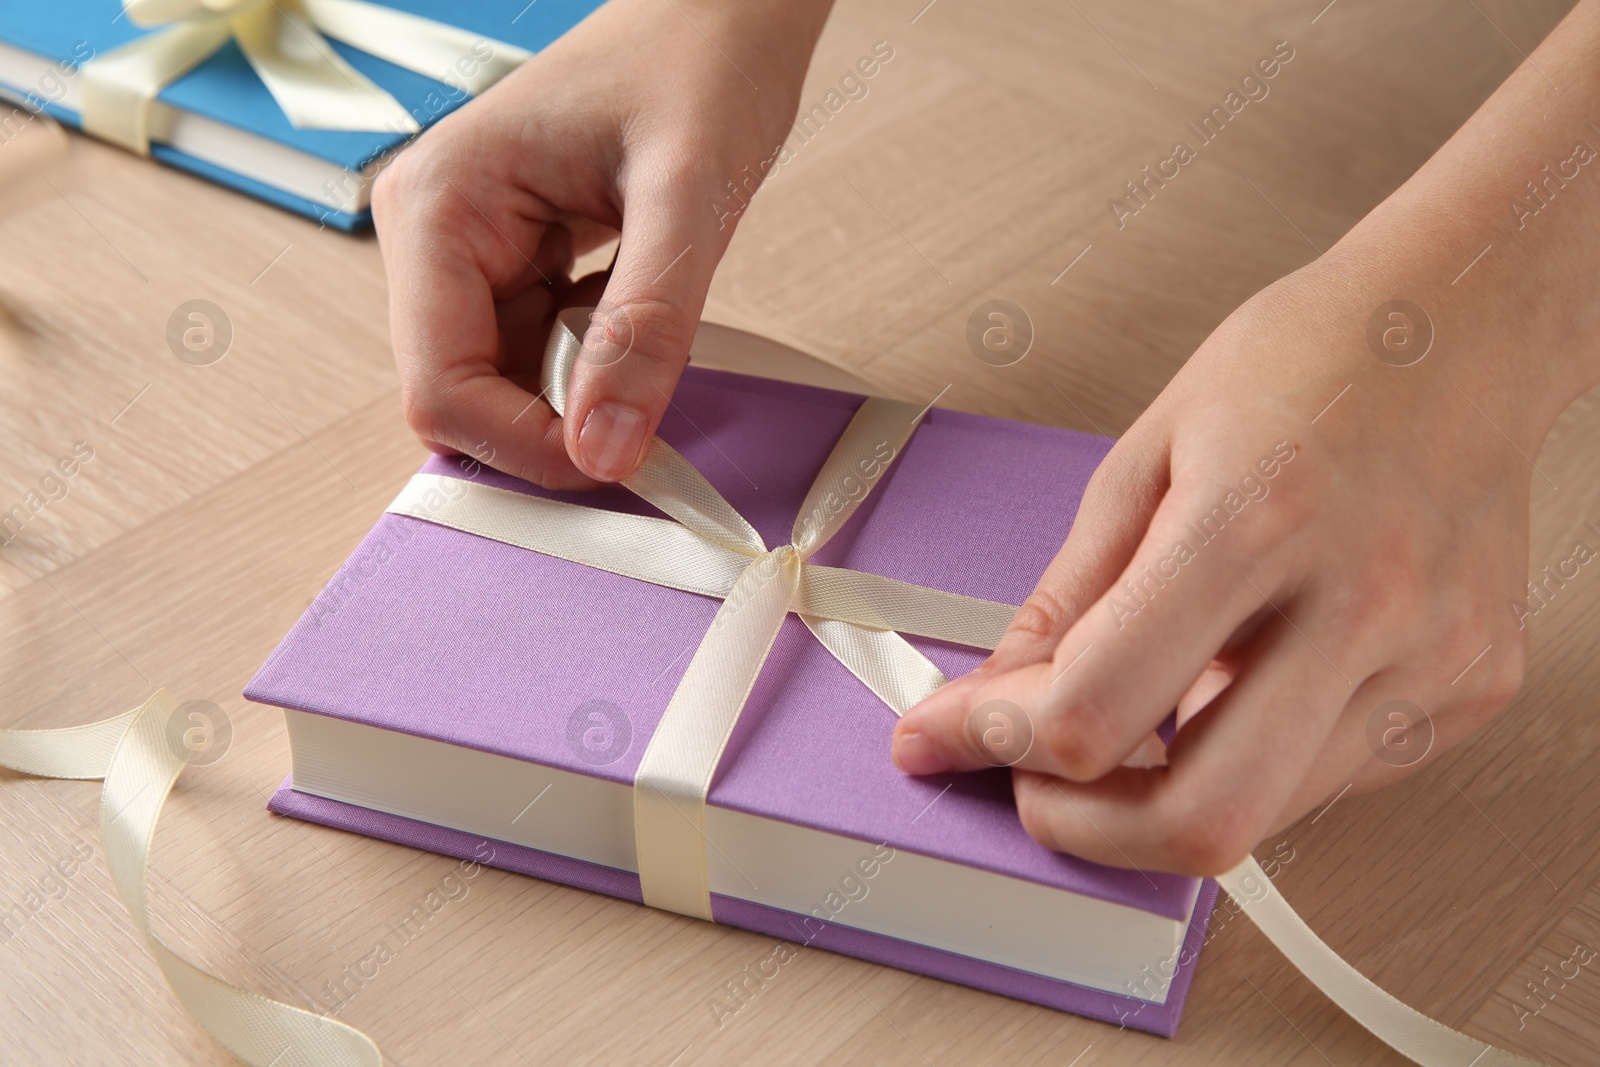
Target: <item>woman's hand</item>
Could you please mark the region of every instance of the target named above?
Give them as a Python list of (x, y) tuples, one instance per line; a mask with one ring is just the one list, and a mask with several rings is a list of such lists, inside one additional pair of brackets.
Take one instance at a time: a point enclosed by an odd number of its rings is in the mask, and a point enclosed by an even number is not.
[[(1262, 838), (1353, 781), (1359, 790), (1391, 780), (1408, 770), (1373, 757), (1368, 724), (1393, 700), (1421, 707), (1433, 723), (1429, 759), (1471, 732), (1508, 701), (1521, 680), (1524, 637), (1511, 604), (1525, 595), (1530, 464), (1547, 425), (1539, 412), (1508, 404), (1494, 372), (1463, 366), (1455, 329), (1415, 366), (1386, 366), (1364, 344), (1365, 321), (1384, 295), (1360, 284), (1361, 269), (1324, 261), (1250, 300), (1212, 336), (1113, 450), (1094, 477), (1068, 540), (987, 665), (914, 708), (897, 729), (893, 757), (909, 773), (979, 768), (1006, 761), (983, 744), (991, 713), (1025, 714), (1033, 745), (1015, 766), (1015, 791), (1023, 824), (1041, 844), (1104, 862), (1210, 875), (1232, 866)], [(1197, 683), (1191, 706), (1232, 677), (1232, 683), (1182, 726), (1161, 769), (1119, 767)]]
[[(1092, 480), (1068, 540), (988, 663), (911, 709), (895, 730), (893, 759), (913, 775), (1012, 763), (1020, 819), (1041, 844), (1105, 863), (1215, 876), (1240, 861), (1262, 839), (1347, 787), (1372, 788), (1414, 771), (1478, 728), (1510, 700), (1522, 679), (1527, 611), (1529, 485), (1542, 441), (1562, 408), (1600, 379), (1600, 158), (1600, 136), (1585, 121), (1600, 105), (1600, 4), (1582, 3), (1536, 54), (1418, 174), (1318, 261), (1252, 298), (1213, 334), (1115, 447)], [(1122, 766), (1176, 706), (1181, 725), (1161, 767)], [(1544, 180), (1546, 163), (1562, 174), (1535, 200), (1524, 182)]]
[[(424, 443), (438, 451), (469, 451), (496, 467), (551, 488), (580, 488), (624, 478), (636, 468), (684, 366), (712, 275), (743, 207), (785, 142), (807, 63), (830, 5), (818, 0), (761, 0), (733, 5), (697, 1), (613, 0), (469, 106), (441, 121), (379, 176), (372, 205), (389, 281), (391, 327), (408, 422)], [(582, 301), (601, 305), (585, 341), (564, 421), (537, 395), (540, 363), (554, 305)], [(573, 258), (622, 231), (614, 269), (573, 295), (565, 289)]]

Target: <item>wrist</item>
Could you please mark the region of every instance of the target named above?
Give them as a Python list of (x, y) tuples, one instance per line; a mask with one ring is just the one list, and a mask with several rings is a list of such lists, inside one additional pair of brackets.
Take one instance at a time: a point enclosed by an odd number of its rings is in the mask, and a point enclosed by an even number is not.
[[(1539, 234), (1525, 241), (1506, 240), (1493, 219), (1467, 220), (1440, 205), (1450, 203), (1445, 190), (1412, 187), (1427, 176), (1421, 173), (1342, 238), (1325, 257), (1305, 269), (1317, 284), (1341, 293), (1342, 325), (1362, 341), (1359, 358), (1370, 358), (1392, 383), (1403, 373), (1423, 401), (1437, 389), (1461, 392), (1520, 449), (1533, 456), (1563, 410), (1600, 380), (1600, 317), (1585, 294), (1587, 272), (1578, 272), (1579, 285)], [(1597, 159), (1595, 181), (1600, 193), (1600, 163)]]
[(1600, 272), (1600, 128), (1588, 119), (1600, 100), (1600, 3), (1579, 4), (1533, 55), (1423, 167), (1349, 232), (1326, 257), (1334, 274), (1368, 297), (1409, 299), (1427, 310), (1436, 329), (1435, 350), (1453, 373), (1475, 379), (1521, 409), (1539, 439), (1566, 406), (1600, 382)]
[[(780, 75), (803, 77), (810, 57), (831, 10), (833, 0), (742, 0), (738, 3), (729, 3), (725, 0), (674, 0), (679, 13), (698, 30), (724, 49), (733, 48), (746, 58), (763, 65), (775, 64)], [(638, 3), (654, 5), (657, 0), (633, 0)]]

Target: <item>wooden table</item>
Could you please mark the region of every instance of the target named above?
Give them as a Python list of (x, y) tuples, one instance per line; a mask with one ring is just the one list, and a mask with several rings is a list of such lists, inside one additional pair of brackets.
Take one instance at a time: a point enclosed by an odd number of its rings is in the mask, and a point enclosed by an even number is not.
[[(799, 347), (895, 396), (929, 398), (949, 383), (942, 405), (1116, 434), (1126, 428), (1209, 331), (1248, 294), (1315, 256), (1424, 161), (1559, 19), (1564, 3), (1159, 0), (1151, 3), (936, 0), (841, 1), (819, 49), (803, 99), (814, 104), (879, 39), (895, 48), (867, 95), (835, 115), (753, 203), (717, 279), (707, 316)], [(0, 509), (15, 503), (80, 440), (94, 455), (0, 555), (0, 682), (6, 725), (40, 727), (88, 722), (139, 704), (156, 686), (221, 707), (233, 732), (225, 757), (185, 773), (159, 832), (151, 880), (157, 929), (191, 958), (248, 987), (313, 1007), (454, 861), (269, 815), (263, 805), (288, 768), (282, 716), (242, 700), (239, 690), (423, 457), (400, 417), (378, 248), (112, 149), (82, 141), (58, 192), (0, 221), (0, 293), (10, 311), (0, 335)], [(1219, 916), (1176, 1040), (1166, 1041), (811, 949), (719, 1029), (709, 1003), (729, 978), (770, 951), (770, 940), (491, 870), (351, 997), (342, 1017), (370, 1033), (395, 1063), (937, 1063), (1377, 1063), (1395, 1059), (1299, 978), (1247, 921)], [(1599, 717), (1600, 580), (1587, 570), (1532, 620), (1532, 657), (1522, 697), (1477, 739), (1385, 794), (1344, 798), (1284, 834), (1280, 887), (1336, 949), (1402, 999), (1450, 1024), (1558, 1063), (1600, 1061), (1600, 964), (1586, 967), (1519, 1028), (1536, 984), (1580, 943), (1600, 947)], [(44, 901), (0, 946), (0, 1060), (33, 1063), (188, 1063), (227, 1058), (176, 1006), (109, 885), (97, 832), (98, 785), (0, 776), (0, 907)], [(1560, 490), (1534, 480), (1533, 569), (1596, 535), (1600, 418), (1593, 394), (1566, 413), (1537, 463)], [(1105, 205), (1280, 39), (1296, 58), (1201, 157), (1119, 230)], [(972, 309), (995, 296), (1023, 306), (1037, 334), (1031, 354), (1008, 369), (978, 362), (963, 337)], [(182, 364), (163, 341), (168, 314), (196, 297), (220, 304), (236, 331), (230, 353), (212, 367)]]

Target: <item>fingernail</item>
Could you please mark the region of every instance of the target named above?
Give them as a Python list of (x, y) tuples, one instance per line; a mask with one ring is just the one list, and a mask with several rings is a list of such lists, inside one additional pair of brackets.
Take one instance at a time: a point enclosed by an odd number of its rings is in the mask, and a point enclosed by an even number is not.
[(577, 441), (580, 461), (590, 475), (603, 481), (616, 482), (629, 474), (644, 444), (647, 420), (643, 413), (627, 405), (607, 401), (596, 406), (588, 413)]
[(892, 758), (897, 767), (904, 773), (911, 775), (925, 775), (947, 770), (949, 766), (927, 736), (915, 730), (905, 730), (896, 733), (892, 745)]

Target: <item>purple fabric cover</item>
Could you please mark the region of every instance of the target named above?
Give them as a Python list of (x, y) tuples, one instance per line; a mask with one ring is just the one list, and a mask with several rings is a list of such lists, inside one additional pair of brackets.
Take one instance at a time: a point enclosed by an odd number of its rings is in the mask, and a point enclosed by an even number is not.
[[(405, 517), (386, 513), (246, 687), (248, 699), (390, 729), (631, 784), (645, 746), (719, 603)], [(1195, 879), (1115, 869), (1047, 851), (1029, 838), (1016, 818), (1007, 771), (909, 779), (887, 757), (894, 716), (791, 616), (780, 633), (712, 784), (711, 804), (964, 864), (1181, 919)], [(1014, 605), (1027, 595), (1064, 540), (1085, 486), (1112, 441), (1072, 431), (933, 409), (862, 506), (814, 560)], [(785, 543), (807, 488), (861, 401), (856, 395), (690, 367), (659, 434), (692, 461), (772, 546)], [(596, 768), (568, 743), (568, 720), (580, 705), (607, 700), (626, 715), (632, 740), (615, 762)], [(435, 456), (422, 469), (522, 492), (637, 514), (659, 514), (627, 490), (556, 494), (462, 459)], [(971, 670), (987, 653), (912, 636), (910, 640), (952, 678)], [(1174, 985), (1173, 1024), (1187, 975)], [(1203, 894), (1195, 922), (1203, 924), (1211, 898)], [(741, 914), (769, 909), (724, 901)], [(1075, 1003), (1068, 1010), (1106, 1018)]]
[[(1218, 891), (1215, 881), (1204, 881), (1165, 1004), (1156, 1004), (1092, 989), (886, 936), (833, 924), (816, 929), (817, 923), (805, 916), (716, 894), (711, 897), (715, 921), (798, 944), (816, 947), (1166, 1037), (1175, 1034)], [(287, 777), (267, 804), (273, 812), (460, 859), (473, 859), (511, 872), (553, 881), (641, 904), (639, 877), (619, 870), (295, 791)], [(485, 860), (483, 844), (493, 849)]]

